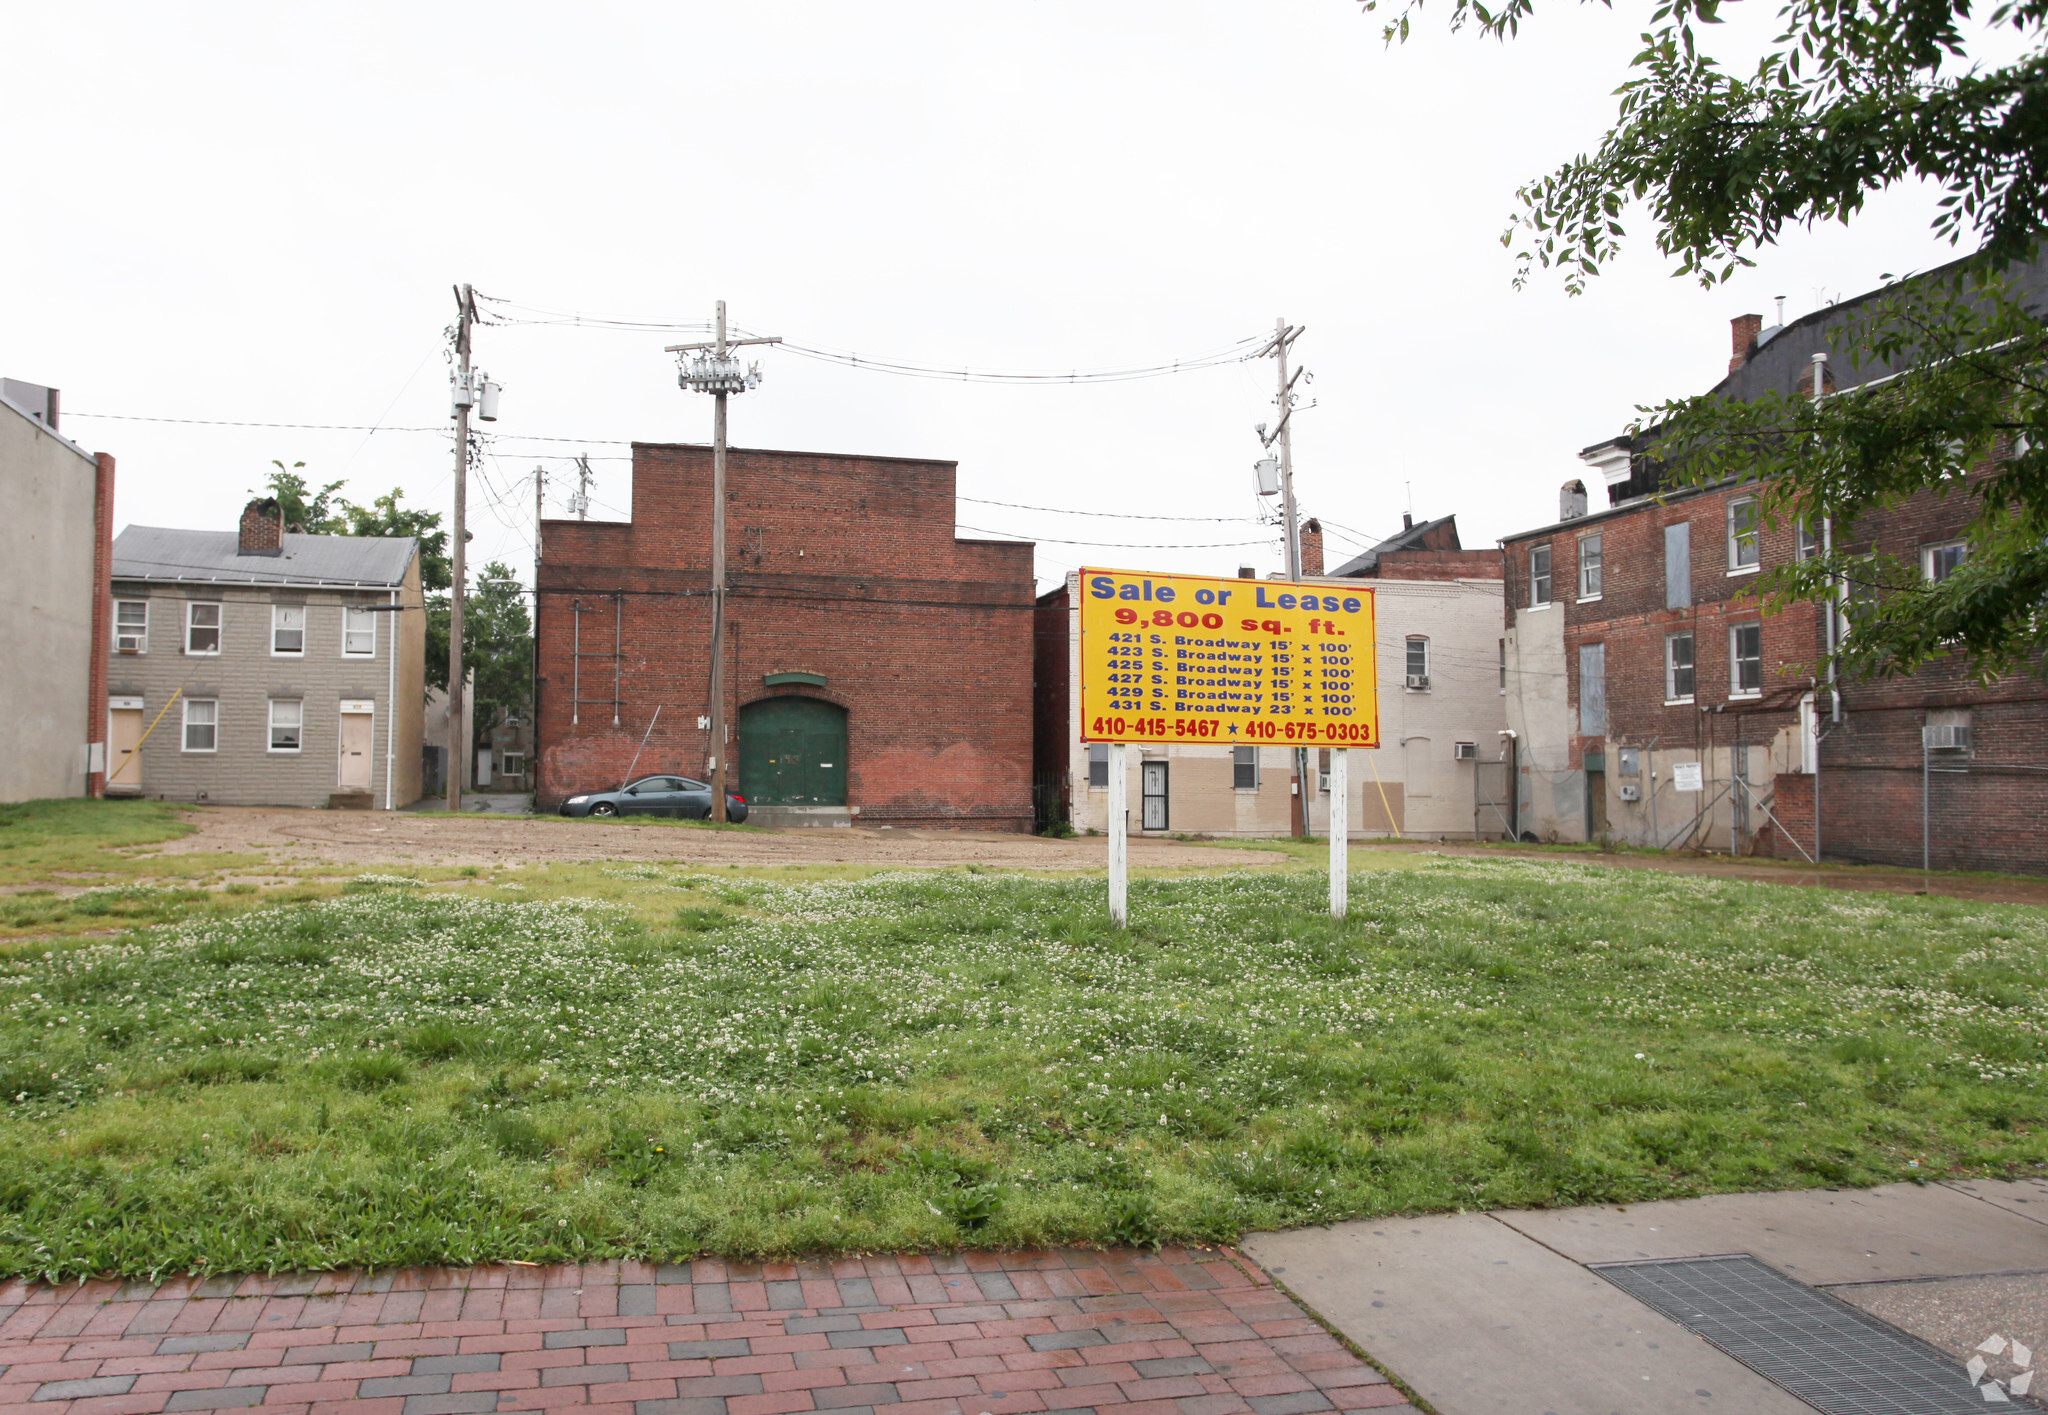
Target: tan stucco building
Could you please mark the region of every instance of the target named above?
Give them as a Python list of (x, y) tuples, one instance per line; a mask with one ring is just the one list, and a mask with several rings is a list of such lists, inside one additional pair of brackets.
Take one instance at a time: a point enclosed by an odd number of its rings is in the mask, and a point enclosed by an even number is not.
[(275, 501), (252, 501), (244, 511), (239, 533), (128, 526), (113, 545), (113, 614), (106, 707), (110, 732), (108, 793), (221, 804), (398, 808), (420, 798), (426, 628), (417, 543), (414, 539), (285, 534)]
[(56, 390), (9, 379), (0, 381), (0, 501), (8, 510), (0, 522), (0, 696), (0, 719), (6, 722), (7, 751), (0, 753), (0, 801), (84, 796), (94, 788), (104, 745), (96, 699), (97, 639), (107, 612), (105, 586), (114, 474), (113, 458), (87, 452), (58, 433)]

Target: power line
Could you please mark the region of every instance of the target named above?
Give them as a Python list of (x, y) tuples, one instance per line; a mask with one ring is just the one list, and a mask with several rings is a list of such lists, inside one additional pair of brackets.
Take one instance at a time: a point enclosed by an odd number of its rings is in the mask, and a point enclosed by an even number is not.
[[(1237, 548), (1270, 545), (1270, 538), (1238, 542), (1186, 544), (1136, 543), (1110, 543), (1045, 537), (1042, 541), (1052, 544), (1090, 546), (1106, 548), (1178, 549)], [(1017, 543), (1036, 543), (1024, 541), (1017, 533), (994, 529), (977, 527), (960, 524), (957, 529), (998, 536), (1017, 537)]]
[(1258, 523), (1258, 518), (1203, 516), (1172, 516), (1094, 511), (1026, 505), (966, 496), (956, 493), (955, 500), (973, 503), (1054, 514), (1100, 517), (1112, 519), (1195, 522)]
[[(452, 435), (451, 429), (440, 427), (414, 427), (371, 425), (340, 425), (159, 417), (155, 416), (107, 414), (77, 411), (67, 408), (62, 411), (65, 418), (86, 418), (186, 425), (224, 426), (272, 429), (357, 431), (366, 433), (389, 432), (425, 433), (429, 432)], [(571, 439), (542, 439), (547, 440), (575, 440)]]
[[(139, 415), (98, 414), (66, 410), (66, 416), (183, 425), (243, 427), (268, 429), (424, 433), (451, 435), (448, 428), (430, 427), (287, 423), (232, 420), (170, 418)], [(1025, 505), (957, 495), (954, 500), (1055, 514), (1078, 515), (1116, 519), (1214, 523), (1257, 523), (1254, 517), (1182, 517), (1116, 513)], [(1112, 543), (1036, 536), (1042, 543), (1117, 548), (1172, 549), (1240, 548), (1267, 544), (1266, 539), (1221, 543), (1174, 544), (1156, 543)], [(590, 445), (631, 445), (628, 440), (493, 433), (493, 442), (534, 441)], [(752, 468), (748, 475), (763, 474), (782, 480), (795, 481), (765, 468)], [(962, 526), (980, 533), (1015, 537), (1019, 533)], [(849, 480), (859, 481), (857, 474), (832, 472)], [(630, 514), (597, 501), (622, 515)]]
[[(1020, 386), (1118, 382), (1166, 376), (1235, 364), (1257, 357), (1261, 336), (1235, 340), (1228, 345), (1191, 356), (1147, 364), (1088, 370), (1044, 371), (980, 370), (961, 365), (948, 366), (911, 362), (783, 339), (783, 349), (806, 358), (872, 372), (927, 379)], [(494, 324), (576, 327), (639, 333), (668, 332), (706, 333), (709, 327), (700, 321), (665, 321), (621, 318), (545, 309), (502, 297), (478, 297), (507, 311), (523, 311), (532, 318), (493, 316)]]

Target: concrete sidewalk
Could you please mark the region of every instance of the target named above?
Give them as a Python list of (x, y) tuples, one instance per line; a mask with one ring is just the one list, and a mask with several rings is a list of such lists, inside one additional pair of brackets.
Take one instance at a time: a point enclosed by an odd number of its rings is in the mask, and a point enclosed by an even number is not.
[(1398, 1219), (1252, 1236), (1242, 1247), (1278, 1280), (1444, 1415), (1665, 1415), (1669, 1412), (1743, 1411), (1763, 1415), (1811, 1415), (1812, 1407), (1631, 1295), (1588, 1265), (1748, 1253), (1789, 1278), (1842, 1299), (1954, 1357), (1958, 1396), (1976, 1402), (1961, 1368), (1978, 1343), (1996, 1334), (2048, 1355), (2048, 1179), (1733, 1195), (1639, 1205)]

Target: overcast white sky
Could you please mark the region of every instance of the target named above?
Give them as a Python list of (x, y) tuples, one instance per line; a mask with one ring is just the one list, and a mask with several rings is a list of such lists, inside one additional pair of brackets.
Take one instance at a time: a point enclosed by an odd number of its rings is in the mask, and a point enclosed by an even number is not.
[[(1674, 280), (1645, 237), (1581, 299), (1546, 278), (1518, 293), (1500, 236), (1517, 184), (1598, 141), (1645, 14), (1553, 3), (1510, 45), (1446, 33), (1426, 15), (1409, 46), (1389, 51), (1354, 0), (872, 0), (547, 4), (71, 3), (7, 6), (10, 217), (0, 228), (0, 374), (62, 387), (69, 435), (119, 458), (118, 523), (225, 528), (276, 457), (365, 500), (394, 486), (437, 508), (451, 498), (447, 437), (101, 421), (84, 415), (447, 427), (445, 341), (454, 281), (534, 306), (640, 319), (703, 321), (721, 296), (745, 327), (896, 359), (1003, 369), (1097, 368), (1201, 353), (1293, 320), (1318, 406), (1296, 416), (1301, 507), (1359, 535), (1454, 511), (1468, 546), (1551, 519), (1579, 448), (1617, 433), (1636, 404), (1703, 389), (1726, 371), (1729, 318), (1786, 295), (1793, 315), (1953, 254), (1929, 236), (1924, 193), (1888, 196), (1850, 228), (1797, 233), (1725, 289)], [(1155, 516), (1255, 517), (1253, 423), (1271, 419), (1271, 362), (1085, 389), (990, 387), (879, 376), (767, 352), (763, 387), (736, 400), (735, 444), (957, 459), (963, 497)], [(530, 573), (533, 466), (545, 460), (558, 509), (572, 446), (522, 437), (704, 441), (710, 401), (678, 391), (662, 334), (510, 326), (479, 331), (477, 361), (506, 387), (491, 458), (472, 490), (473, 566), (497, 556)], [(1038, 539), (1042, 580), (1082, 563), (1213, 572), (1281, 564), (1277, 532), (1256, 523), (1111, 520), (962, 503), (959, 522)], [(629, 464), (599, 460), (594, 516), (623, 517)]]

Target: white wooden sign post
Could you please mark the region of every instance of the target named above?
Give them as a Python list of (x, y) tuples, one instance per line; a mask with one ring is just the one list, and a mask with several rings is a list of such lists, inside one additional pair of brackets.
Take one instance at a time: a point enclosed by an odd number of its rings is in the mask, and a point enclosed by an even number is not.
[(1348, 767), (1349, 748), (1335, 748), (1330, 751), (1329, 864), (1329, 909), (1333, 919), (1344, 920), (1348, 911), (1348, 846), (1349, 824)]
[(1127, 926), (1128, 864), (1127, 805), (1128, 789), (1126, 755), (1126, 743), (1109, 743), (1107, 754), (1109, 803), (1107, 820), (1109, 871), (1109, 910), (1113, 924), (1119, 928)]

